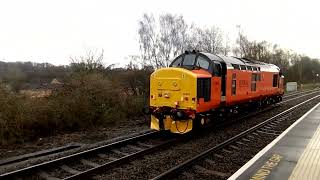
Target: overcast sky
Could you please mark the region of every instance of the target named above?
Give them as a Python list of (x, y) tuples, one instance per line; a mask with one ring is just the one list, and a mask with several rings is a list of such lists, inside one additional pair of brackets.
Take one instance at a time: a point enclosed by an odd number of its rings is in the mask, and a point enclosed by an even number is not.
[(118, 63), (122, 65), (127, 63), (126, 56), (139, 54), (138, 33), (137, 35), (138, 21), (144, 13), (152, 13), (156, 15), (168, 13), (183, 15), (188, 24), (194, 23), (200, 26), (209, 26), (214, 25), (219, 27), (230, 37), (230, 41), (234, 43), (237, 32), (236, 24), (240, 24), (244, 33), (252, 40), (266, 40), (270, 42), (280, 44), (282, 48), (287, 48), (316, 58), (320, 58), (320, 21), (319, 2), (315, 1), (302, 0), (267, 0), (263, 1), (257, 0), (222, 0), (218, 1), (210, 0), (183, 1), (173, 0), (160, 0), (156, 1), (146, 0), (117, 0), (111, 1), (101, 0), (0, 0), (0, 60), (9, 61), (22, 61), (49, 62), (56, 65), (69, 63), (69, 56), (81, 56), (87, 49), (105, 49), (105, 64)]

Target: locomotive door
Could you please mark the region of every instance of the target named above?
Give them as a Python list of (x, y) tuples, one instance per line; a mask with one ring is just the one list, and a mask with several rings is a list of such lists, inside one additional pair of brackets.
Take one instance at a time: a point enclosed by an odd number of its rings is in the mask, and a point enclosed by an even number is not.
[(224, 62), (220, 62), (221, 64), (221, 101), (225, 101), (226, 91), (226, 76), (227, 70), (226, 63)]
[(212, 80), (212, 90), (213, 104), (218, 105), (221, 103), (221, 99), (222, 79), (222, 67), (220, 62), (214, 61), (213, 73)]

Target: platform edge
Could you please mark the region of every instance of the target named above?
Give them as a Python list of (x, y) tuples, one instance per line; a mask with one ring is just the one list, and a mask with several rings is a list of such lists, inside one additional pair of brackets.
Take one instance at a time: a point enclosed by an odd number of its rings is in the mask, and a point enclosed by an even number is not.
[(275, 139), (264, 148), (260, 151), (251, 159), (244, 165), (231, 176), (227, 179), (230, 180), (234, 180), (238, 178), (241, 174), (251, 166), (262, 156), (268, 151), (279, 141), (293, 128), (307, 116), (315, 109), (320, 105), (320, 102), (313, 107), (290, 126), (282, 133)]

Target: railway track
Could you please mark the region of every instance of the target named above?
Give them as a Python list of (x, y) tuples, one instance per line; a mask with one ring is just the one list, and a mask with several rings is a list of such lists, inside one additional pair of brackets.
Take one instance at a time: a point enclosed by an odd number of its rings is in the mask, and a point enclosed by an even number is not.
[[(70, 155), (24, 168), (6, 173), (0, 175), (0, 179), (10, 179), (23, 177), (29, 179), (45, 178), (46, 179), (72, 179), (87, 178), (94, 174), (98, 174), (102, 169), (106, 169), (114, 167), (118, 165), (125, 164), (137, 158), (151, 153), (159, 149), (173, 144), (185, 137), (174, 137), (164, 138), (160, 133), (153, 131), (146, 132), (147, 133), (129, 138), (116, 142)], [(237, 122), (240, 119), (244, 119), (255, 116), (260, 113), (271, 110), (279, 105), (275, 105), (247, 115), (237, 118)], [(315, 93), (319, 91), (308, 91), (307, 94), (297, 97), (291, 98), (289, 101)]]
[(320, 90), (318, 89), (313, 90), (307, 91), (303, 93), (299, 93), (297, 97), (293, 97), (289, 96), (292, 97), (288, 99), (288, 97), (283, 99), (284, 100), (278, 103), (279, 105), (282, 104), (283, 104), (289, 101), (290, 101), (303, 97), (313, 94), (318, 93)]
[(293, 96), (298, 96), (298, 95), (307, 93), (315, 91), (319, 91), (319, 88), (315, 88), (313, 89), (304, 91), (300, 91), (287, 94), (284, 94), (283, 99), (286, 99)]
[(241, 151), (241, 150), (249, 147), (250, 142), (254, 141), (259, 138), (267, 136), (272, 139), (276, 138), (276, 137), (282, 133), (282, 130), (279, 130), (278, 125), (283, 123), (289, 119), (290, 119), (297, 109), (302, 108), (306, 104), (320, 97), (320, 95), (316, 96), (308, 99), (268, 119), (258, 124), (251, 128), (246, 130), (239, 134), (207, 150), (180, 164), (153, 178), (154, 180), (163, 179), (175, 178), (180, 177), (180, 179), (193, 178), (197, 179), (203, 177), (208, 177), (209, 174), (212, 178), (215, 177), (225, 179), (231, 175), (229, 172), (218, 171), (213, 168), (220, 164), (224, 164), (224, 166), (228, 166), (226, 159), (231, 158), (225, 156), (231, 156), (237, 151)]
[(50, 161), (34, 165), (21, 169), (3, 174), (0, 175), (0, 179), (4, 179), (25, 178), (29, 177), (32, 179), (46, 178), (44, 179), (83, 179), (99, 171), (104, 168), (110, 168), (122, 163), (128, 162), (133, 159), (146, 154), (177, 141), (177, 138), (165, 138), (159, 132), (151, 131), (144, 134), (126, 139), (120, 141), (95, 148)]

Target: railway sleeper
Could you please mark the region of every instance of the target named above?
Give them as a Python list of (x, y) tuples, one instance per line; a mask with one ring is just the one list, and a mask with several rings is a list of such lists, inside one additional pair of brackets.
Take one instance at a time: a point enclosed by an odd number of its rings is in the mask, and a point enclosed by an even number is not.
[(260, 136), (258, 133), (254, 132), (252, 134), (256, 136)]
[(233, 149), (237, 150), (241, 149), (239, 147), (232, 145), (228, 146)]
[(139, 151), (144, 150), (143, 148), (132, 145), (127, 145), (127, 147), (128, 147), (135, 150)]
[(224, 148), (223, 147), (222, 151), (228, 153), (232, 153), (232, 151), (228, 150)]
[(248, 138), (254, 139), (257, 138), (251, 135), (247, 135)]
[(44, 171), (40, 171), (38, 174), (39, 177), (47, 180), (61, 180), (61, 179), (51, 176), (51, 175)]
[(149, 148), (153, 147), (153, 145), (147, 144), (141, 142), (137, 142), (138, 145), (143, 146)]
[(250, 142), (250, 140), (245, 138), (242, 138), (243, 141)]
[(213, 175), (225, 178), (230, 176), (232, 174), (216, 171), (207, 169), (199, 165), (195, 165), (194, 167), (196, 171), (197, 172), (203, 174), (209, 175)]
[(248, 146), (248, 145), (240, 141), (235, 142), (240, 145), (247, 146)]
[(259, 133), (269, 135), (276, 136), (280, 135), (280, 134), (268, 132), (262, 131), (258, 131)]
[(128, 153), (117, 150), (113, 149), (115, 150), (110, 150), (114, 153), (120, 155), (127, 156), (131, 154), (129, 153)]
[[(218, 164), (214, 161), (210, 159), (206, 158), (205, 160), (204, 158), (204, 161), (212, 166), (214, 166)], [(221, 157), (223, 157), (222, 155)]]
[(66, 165), (61, 165), (63, 166), (60, 166), (61, 169), (71, 174), (78, 174), (82, 172), (78, 170), (77, 170)]
[(223, 159), (225, 157), (219, 154), (214, 154), (215, 157)]
[(100, 165), (96, 163), (85, 159), (81, 159), (80, 161), (85, 165), (87, 165), (93, 167), (97, 167)]

